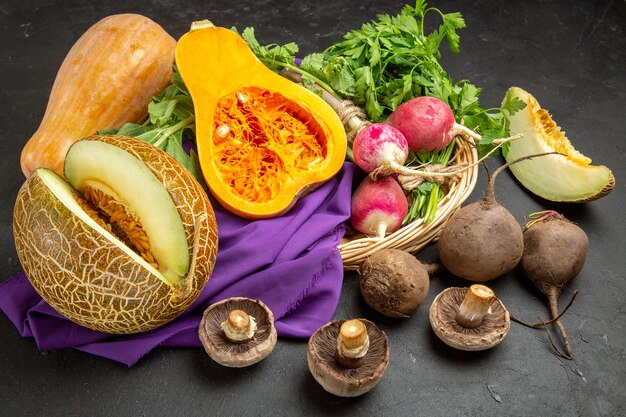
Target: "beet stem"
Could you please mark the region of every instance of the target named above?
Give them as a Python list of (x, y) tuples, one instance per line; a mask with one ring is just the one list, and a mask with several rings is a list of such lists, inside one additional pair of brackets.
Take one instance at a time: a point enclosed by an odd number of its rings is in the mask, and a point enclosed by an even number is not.
[(552, 210), (546, 210), (542, 211), (536, 212), (527, 216), (529, 220), (523, 229), (525, 230), (529, 228), (535, 224), (545, 220), (551, 217), (563, 218), (563, 215), (556, 211)]
[(556, 318), (555, 322), (560, 332), (562, 338), (563, 346), (565, 349), (566, 355), (565, 357), (570, 360), (573, 360), (573, 357), (570, 343), (564, 326), (558, 317), (558, 298), (559, 292), (556, 287), (551, 287), (547, 295), (548, 298), (550, 311), (553, 318)]
[(524, 156), (514, 160), (506, 163), (501, 166), (493, 173), (489, 179), (488, 186), (487, 190), (483, 198), (484, 201), (489, 204), (493, 204), (496, 202), (495, 195), (495, 190), (494, 186), (497, 175), (510, 166), (519, 162), (537, 157), (554, 154), (560, 154), (557, 152), (545, 152), (547, 153), (542, 153)]

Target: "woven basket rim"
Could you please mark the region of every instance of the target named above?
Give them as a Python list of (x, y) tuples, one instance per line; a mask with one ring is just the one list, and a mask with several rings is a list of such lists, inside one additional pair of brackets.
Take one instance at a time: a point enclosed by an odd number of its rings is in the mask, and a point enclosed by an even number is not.
[(473, 140), (459, 137), (456, 141), (455, 153), (451, 162), (458, 164), (466, 163), (468, 167), (464, 169), (459, 178), (450, 182), (448, 192), (439, 203), (433, 221), (429, 223), (424, 223), (421, 218), (382, 238), (372, 237), (362, 237), (345, 241), (338, 246), (345, 270), (356, 270), (368, 256), (382, 249), (392, 248), (404, 250), (411, 253), (415, 253), (430, 243), (437, 239), (445, 222), (457, 211), (474, 190), (478, 177), (478, 153)]

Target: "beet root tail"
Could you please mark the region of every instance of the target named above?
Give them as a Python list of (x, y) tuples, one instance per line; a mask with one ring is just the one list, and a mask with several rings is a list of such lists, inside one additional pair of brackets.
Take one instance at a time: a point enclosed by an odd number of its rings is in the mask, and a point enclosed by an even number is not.
[[(558, 299), (559, 291), (555, 288), (551, 288), (547, 295), (549, 304), (550, 312), (555, 324), (559, 330), (562, 340), (563, 347), (565, 351), (564, 355), (561, 351), (559, 356), (560, 356), (573, 361), (573, 356), (571, 346), (564, 326), (559, 318), (558, 305)], [(554, 345), (552, 346), (556, 349)]]

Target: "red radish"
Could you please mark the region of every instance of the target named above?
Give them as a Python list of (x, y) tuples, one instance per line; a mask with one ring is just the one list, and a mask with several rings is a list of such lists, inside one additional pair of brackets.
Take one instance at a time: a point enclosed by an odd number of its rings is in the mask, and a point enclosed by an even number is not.
[[(368, 173), (374, 180), (381, 176), (385, 176), (395, 174), (399, 174), (409, 178), (418, 178), (423, 179), (426, 174), (424, 170), (410, 168), (404, 165), (407, 159), (409, 150), (408, 144), (406, 139), (402, 133), (391, 125), (382, 123), (373, 123), (360, 130), (352, 143), (353, 158), (356, 164), (363, 170)], [(400, 180), (402, 187), (409, 183), (409, 179)], [(413, 187), (407, 185), (406, 189), (412, 189)]]
[(389, 116), (387, 123), (399, 130), (405, 137), (411, 150), (415, 151), (424, 150), (431, 151), (444, 149), (456, 135), (463, 134), (478, 140), (480, 136), (466, 127), (456, 123), (453, 112), (448, 105), (438, 98), (427, 96), (420, 96), (407, 101), (398, 106)]
[(408, 214), (408, 203), (403, 191), (399, 184), (391, 177), (383, 177), (377, 180), (373, 180), (367, 176), (353, 194), (351, 202), (351, 222), (355, 229), (363, 233), (370, 235), (375, 235), (382, 238), (387, 233), (391, 233), (399, 229), (405, 216)]
[(381, 123), (373, 123), (362, 129), (355, 138), (352, 145), (353, 155), (354, 160), (357, 165), (366, 172), (370, 173), (380, 167), (386, 165), (392, 168), (396, 168), (404, 165), (408, 156), (408, 144), (406, 139), (400, 131), (390, 125)]

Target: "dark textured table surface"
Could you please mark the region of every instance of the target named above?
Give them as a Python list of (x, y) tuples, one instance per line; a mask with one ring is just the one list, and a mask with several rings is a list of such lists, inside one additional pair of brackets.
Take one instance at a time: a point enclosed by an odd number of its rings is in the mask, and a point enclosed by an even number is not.
[[(613, 170), (618, 185), (610, 196), (586, 205), (551, 204), (526, 193), (509, 174), (502, 175), (497, 186), (499, 199), (523, 223), (526, 214), (547, 208), (560, 210), (586, 230), (591, 242), (585, 268), (563, 293), (562, 305), (576, 288), (581, 292), (563, 320), (571, 338), (575, 361), (561, 360), (550, 352), (544, 332), (513, 324), (508, 338), (497, 348), (479, 354), (452, 351), (435, 337), (428, 324), (427, 307), (443, 287), (465, 284), (444, 273), (433, 279), (426, 303), (408, 320), (390, 320), (375, 313), (360, 300), (355, 274), (347, 274), (336, 318), (364, 317), (374, 321), (390, 336), (391, 362), (382, 382), (369, 394), (352, 400), (328, 395), (312, 378), (306, 366), (306, 342), (281, 339), (272, 355), (258, 365), (244, 369), (223, 368), (210, 360), (201, 349), (156, 349), (130, 369), (116, 363), (73, 350), (40, 352), (32, 340), (22, 338), (4, 315), (0, 315), (0, 416), (87, 416), (320, 415), (325, 414), (458, 416), (626, 416), (625, 328), (626, 310), (624, 191), (626, 168), (626, 112), (626, 5), (624, 1), (483, 1), (432, 1), (433, 5), (445, 11), (462, 11), (468, 27), (461, 32), (461, 51), (459, 55), (444, 54), (443, 65), (454, 79), (466, 78), (483, 88), (482, 107), (496, 106), (509, 85), (518, 85), (533, 93), (564, 129), (577, 149)], [(39, 124), (55, 74), (69, 48), (90, 25), (109, 14), (130, 11), (150, 16), (176, 38), (183, 34), (191, 21), (207, 17), (220, 26), (254, 26), (262, 43), (296, 41), (304, 53), (321, 50), (378, 13), (397, 13), (403, 1), (368, 1), (304, 2), (280, 1), (186, 1), (156, 0), (132, 3), (124, 1), (4, 1), (0, 6), (0, 68), (3, 106), (0, 115), (0, 196), (0, 281), (20, 271), (12, 237), (12, 206), (23, 177), (19, 167), (20, 150)], [(493, 281), (492, 287), (513, 313), (533, 321), (548, 314), (544, 299), (515, 272)], [(424, 261), (436, 260), (436, 251), (430, 246), (416, 256)], [(483, 171), (471, 200), (479, 198), (486, 183)], [(489, 166), (495, 167), (502, 160), (492, 159)]]

